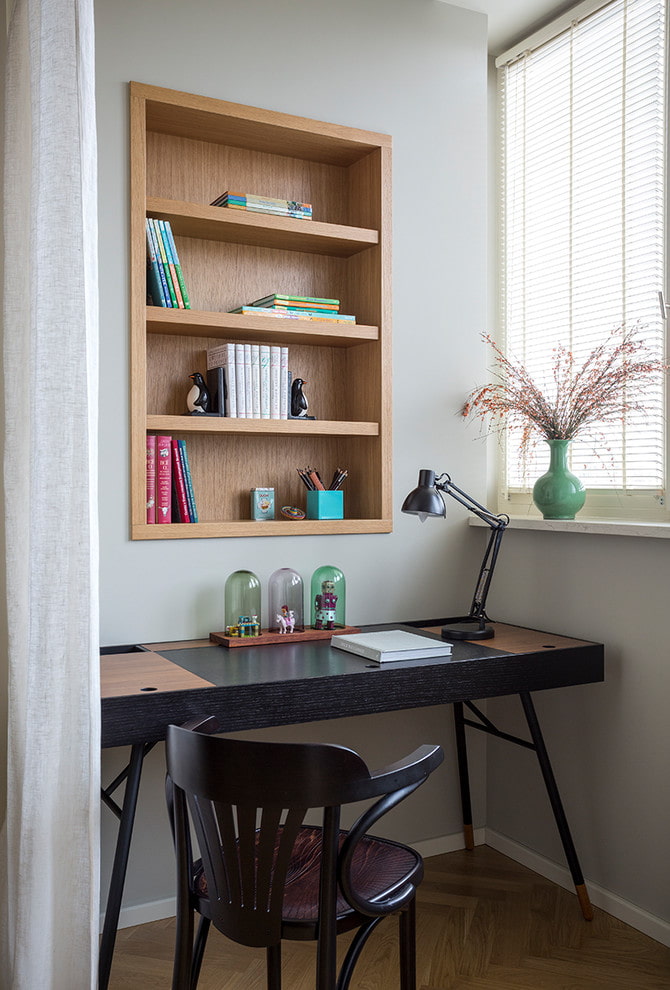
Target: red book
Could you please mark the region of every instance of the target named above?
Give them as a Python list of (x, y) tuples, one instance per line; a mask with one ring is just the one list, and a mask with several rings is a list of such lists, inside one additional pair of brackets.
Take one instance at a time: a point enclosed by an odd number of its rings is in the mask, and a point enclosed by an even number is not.
[(156, 521), (156, 436), (148, 434), (146, 440), (146, 522), (153, 525)]
[(172, 472), (171, 468), (172, 456), (172, 438), (168, 435), (158, 435), (156, 439), (156, 523), (164, 524), (172, 522), (171, 512), (172, 500)]
[(182, 462), (178, 442), (174, 437), (171, 441), (172, 455), (172, 465), (173, 479), (175, 490), (178, 515), (178, 519), (173, 521), (185, 523), (191, 522), (188, 506), (188, 500)]

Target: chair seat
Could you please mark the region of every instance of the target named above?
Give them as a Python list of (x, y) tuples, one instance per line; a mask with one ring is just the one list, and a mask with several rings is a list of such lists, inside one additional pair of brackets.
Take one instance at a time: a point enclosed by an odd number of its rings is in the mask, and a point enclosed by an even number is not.
[[(368, 900), (385, 897), (409, 881), (419, 884), (422, 873), (422, 859), (413, 849), (386, 839), (364, 836), (357, 845), (352, 862), (352, 885), (359, 895)], [(322, 828), (303, 826), (298, 833), (289, 864), (284, 892), (282, 922), (315, 924), (318, 917), (318, 897)], [(194, 889), (198, 897), (208, 898), (207, 879), (198, 860), (194, 882)], [(356, 913), (346, 900), (338, 885), (337, 918), (340, 922)], [(341, 830), (339, 843), (341, 847), (347, 833)]]

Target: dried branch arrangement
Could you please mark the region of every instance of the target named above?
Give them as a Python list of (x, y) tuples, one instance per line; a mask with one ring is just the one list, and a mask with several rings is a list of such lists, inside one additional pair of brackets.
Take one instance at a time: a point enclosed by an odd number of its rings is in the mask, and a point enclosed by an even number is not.
[(471, 392), (462, 410), (463, 415), (489, 422), (494, 428), (506, 424), (521, 428), (521, 449), (525, 450), (538, 436), (546, 440), (558, 439), (571, 440), (587, 428), (623, 420), (630, 412), (645, 411), (641, 401), (648, 389), (657, 385), (668, 366), (656, 357), (641, 336), (642, 328), (638, 326), (628, 329), (622, 326), (614, 330), (604, 342), (595, 348), (580, 366), (571, 352), (563, 344), (554, 348), (545, 383), (538, 384), (521, 363), (505, 355), (488, 333), (482, 337), (493, 348), (497, 381), (477, 388)]

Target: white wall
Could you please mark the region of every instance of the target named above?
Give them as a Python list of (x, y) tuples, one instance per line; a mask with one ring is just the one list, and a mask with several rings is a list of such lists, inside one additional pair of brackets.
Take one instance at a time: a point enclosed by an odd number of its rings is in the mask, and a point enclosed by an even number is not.
[[(315, 567), (328, 562), (341, 567), (347, 578), (347, 619), (353, 623), (439, 615), (468, 608), (485, 533), (472, 531), (457, 506), (447, 522), (421, 525), (398, 511), (405, 493), (415, 486), (419, 467), (449, 468), (463, 487), (483, 499), (487, 473), (482, 448), (473, 443), (457, 415), (466, 392), (482, 377), (484, 357), (478, 336), (486, 324), (486, 17), (430, 0), (227, 0), (195, 0), (187, 5), (176, 0), (97, 0), (96, 19), (100, 181), (101, 356), (101, 643), (108, 644), (202, 636), (221, 626), (223, 587), (228, 574), (242, 566), (255, 571), (263, 582), (280, 566), (295, 567), (307, 583)], [(128, 158), (127, 83), (130, 79), (391, 134), (394, 142), (394, 419), (395, 531), (390, 535), (141, 542), (128, 541)], [(431, 783), (393, 817), (396, 834), (415, 841), (457, 832), (460, 826), (450, 712), (440, 708), (284, 729), (276, 737), (333, 739), (356, 746), (374, 763), (395, 758), (420, 741), (443, 742), (448, 758)], [(162, 794), (162, 750), (152, 752), (143, 786), (126, 899), (130, 905), (169, 897), (174, 886)], [(474, 739), (472, 767), (477, 826), (483, 823), (483, 741)], [(108, 870), (115, 824), (104, 810), (103, 859)], [(125, 753), (113, 750), (104, 759), (105, 775), (111, 778)]]

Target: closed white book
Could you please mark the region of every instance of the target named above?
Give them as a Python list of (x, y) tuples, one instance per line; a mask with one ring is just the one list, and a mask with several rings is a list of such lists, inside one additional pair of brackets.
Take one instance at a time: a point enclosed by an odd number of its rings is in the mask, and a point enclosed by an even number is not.
[(260, 380), (260, 345), (256, 344), (251, 344), (251, 386), (252, 408), (252, 417), (256, 419), (261, 419), (261, 403)]
[(244, 370), (245, 398), (246, 418), (253, 418), (252, 382), (251, 359), (251, 343), (244, 343)]
[(288, 419), (288, 409), (289, 405), (288, 398), (288, 346), (282, 346), (280, 356), (280, 419)]
[(449, 643), (403, 630), (380, 630), (382, 631), (345, 635), (336, 635), (331, 638), (331, 646), (360, 656), (377, 663), (418, 659), (450, 655), (452, 648)]
[(261, 409), (261, 418), (266, 419), (270, 419), (270, 345), (260, 344), (260, 387)]
[(278, 346), (271, 346), (270, 351), (270, 419), (280, 419), (280, 374), (281, 348)]
[(238, 418), (247, 418), (245, 375), (244, 352), (244, 343), (235, 343), (235, 350), (236, 374), (236, 388), (237, 408)]

